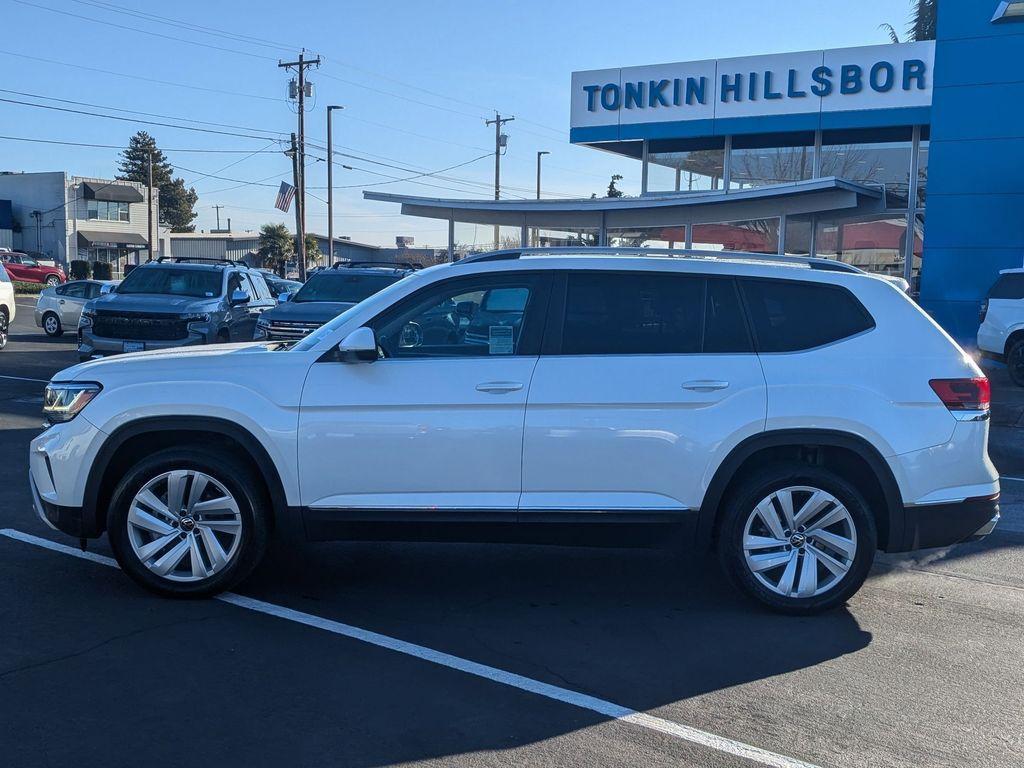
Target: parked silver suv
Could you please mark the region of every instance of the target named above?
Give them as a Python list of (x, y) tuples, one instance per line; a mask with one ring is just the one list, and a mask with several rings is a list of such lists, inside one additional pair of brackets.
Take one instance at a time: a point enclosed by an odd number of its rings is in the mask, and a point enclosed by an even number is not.
[(115, 354), (190, 345), (251, 340), (258, 315), (276, 304), (262, 274), (240, 262), (219, 261), (162, 257), (159, 261), (144, 264), (136, 268), (110, 293), (89, 302), (83, 310), (78, 330), (79, 341), (78, 354), (81, 361)]

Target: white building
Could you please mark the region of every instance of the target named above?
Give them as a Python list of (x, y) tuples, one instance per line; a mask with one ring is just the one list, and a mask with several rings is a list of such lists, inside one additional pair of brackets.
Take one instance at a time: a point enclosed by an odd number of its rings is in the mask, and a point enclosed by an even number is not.
[[(150, 255), (148, 230), (150, 225), (147, 186), (135, 182), (74, 176), (60, 171), (35, 173), (0, 172), (0, 201), (10, 201), (10, 234), (8, 247), (18, 250), (37, 252), (67, 269), (71, 260), (78, 259), (111, 263), (115, 274), (121, 273), (125, 264), (145, 261)], [(159, 220), (159, 194), (157, 190), (152, 203), (152, 222), (155, 229)]]

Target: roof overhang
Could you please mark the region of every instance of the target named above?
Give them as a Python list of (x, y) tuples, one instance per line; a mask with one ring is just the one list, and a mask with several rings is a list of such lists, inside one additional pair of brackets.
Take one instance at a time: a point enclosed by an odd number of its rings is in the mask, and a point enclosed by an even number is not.
[(432, 198), (368, 191), (364, 191), (364, 199), (401, 204), (401, 214), (466, 223), (554, 229), (601, 229), (647, 227), (742, 220), (779, 216), (798, 216), (842, 211), (846, 213), (871, 213), (884, 209), (884, 191), (882, 187), (828, 177), (824, 178), (737, 190), (721, 191), (651, 194), (636, 198), (605, 198), (570, 200), (477, 200)]
[(83, 199), (93, 199), (101, 201), (136, 203), (144, 201), (146, 197), (133, 185), (90, 182), (82, 182)]
[(78, 231), (78, 246), (84, 248), (110, 246), (132, 248), (148, 247), (148, 242), (144, 236), (139, 233), (107, 231)]

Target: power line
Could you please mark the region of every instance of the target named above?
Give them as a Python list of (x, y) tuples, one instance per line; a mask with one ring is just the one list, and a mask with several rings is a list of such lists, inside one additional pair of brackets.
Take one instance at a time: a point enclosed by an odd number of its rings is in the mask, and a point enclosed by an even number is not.
[[(35, 138), (0, 135), (0, 140), (6, 140), (35, 143), (93, 148), (112, 149), (121, 150), (125, 149), (125, 145), (114, 145)], [(254, 153), (249, 153), (249, 150), (241, 149), (214, 149), (192, 148), (167, 148), (160, 151), (167, 152), (213, 154), (244, 154), (248, 152), (249, 156), (256, 154), (278, 154), (280, 150), (258, 150)]]

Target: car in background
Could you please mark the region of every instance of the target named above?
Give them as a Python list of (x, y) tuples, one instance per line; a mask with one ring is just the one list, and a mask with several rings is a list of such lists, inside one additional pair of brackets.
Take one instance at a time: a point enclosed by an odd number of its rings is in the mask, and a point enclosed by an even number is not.
[(11, 279), (3, 264), (0, 262), (0, 351), (6, 347), (8, 340), (8, 331), (10, 323), (14, 321), (16, 310), (15, 295)]
[(276, 341), (301, 339), (342, 312), (401, 279), (419, 267), (415, 264), (372, 261), (340, 262), (311, 276), (290, 300), (263, 314), (257, 321), (253, 340)]
[(264, 273), (265, 279), (272, 294), (280, 301), (282, 297), (286, 296), (285, 300), (290, 299), (303, 285), (302, 281), (286, 279)]
[(991, 288), (980, 309), (980, 325), (977, 335), (977, 345), (983, 356), (1006, 363), (1011, 380), (1018, 386), (1024, 386), (1024, 268), (1014, 268), (1001, 271), (998, 278)]
[(46, 284), (48, 286), (55, 286), (67, 281), (67, 277), (62, 268), (42, 263), (37, 259), (23, 252), (11, 251), (13, 252), (0, 253), (0, 257), (12, 280), (23, 282)]
[(97, 298), (110, 290), (118, 281), (88, 280), (75, 280), (59, 285), (46, 287), (39, 295), (34, 312), (35, 323), (50, 337), (59, 337), (68, 329), (77, 330), (82, 311), (88, 301)]
[(130, 272), (114, 291), (89, 301), (83, 310), (78, 328), (79, 344), (78, 353), (81, 360), (129, 352), (193, 345), (251, 340), (258, 315), (276, 304), (262, 273), (241, 262), (177, 257), (162, 257), (156, 261), (140, 265)]

